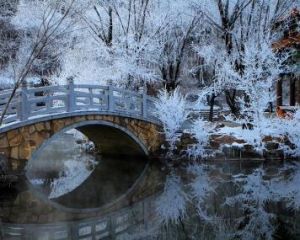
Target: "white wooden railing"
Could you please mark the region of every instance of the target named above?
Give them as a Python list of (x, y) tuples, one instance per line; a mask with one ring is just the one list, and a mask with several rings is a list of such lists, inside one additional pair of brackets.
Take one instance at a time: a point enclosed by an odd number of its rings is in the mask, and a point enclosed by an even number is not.
[[(156, 119), (153, 114), (154, 108), (154, 98), (146, 95), (145, 91), (136, 92), (117, 88), (110, 86), (91, 85), (83, 84), (76, 85), (72, 83), (65, 85), (38, 87), (31, 87), (24, 86), (18, 90), (10, 104), (4, 118), (3, 125), (16, 122), (25, 121), (32, 118), (38, 118), (39, 116), (52, 115), (62, 113), (70, 113), (80, 111), (90, 111), (102, 113), (106, 113), (123, 114), (151, 121)], [(11, 90), (0, 91), (0, 113), (1, 115), (11, 94)]]

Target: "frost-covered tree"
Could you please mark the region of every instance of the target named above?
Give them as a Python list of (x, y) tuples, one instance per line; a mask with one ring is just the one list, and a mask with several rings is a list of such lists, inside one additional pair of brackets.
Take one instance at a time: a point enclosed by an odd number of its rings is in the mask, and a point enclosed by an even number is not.
[[(183, 72), (188, 72), (184, 64), (185, 58), (189, 57), (186, 51), (191, 44), (192, 38), (192, 33), (196, 25), (198, 18), (191, 9), (192, 0), (187, 1), (135, 0), (127, 0), (95, 1), (91, 0), (89, 7), (85, 12), (81, 14), (81, 28), (85, 29), (80, 32), (76, 38), (76, 47), (70, 50), (64, 63), (63, 72), (64, 75), (70, 75), (69, 69), (74, 58), (81, 59), (81, 63), (95, 75), (100, 82), (112, 82), (120, 86), (128, 88), (136, 89), (147, 84), (160, 86), (165, 85), (168, 90), (174, 90), (181, 80), (180, 77)], [(75, 79), (87, 79), (86, 74), (76, 72)], [(90, 44), (81, 44), (85, 42)]]
[(246, 43), (258, 41), (260, 44), (265, 38), (270, 45), (277, 34), (274, 30), (274, 25), (277, 20), (289, 12), (297, 3), (297, 1), (291, 0), (286, 0), (282, 1), (276, 0), (261, 1), (247, 0), (237, 1), (219, 0), (213, 1), (202, 1), (198, 5), (198, 10), (204, 17), (204, 28), (207, 36), (202, 38), (202, 41), (196, 49), (199, 54), (203, 59), (201, 66), (202, 72), (209, 72), (212, 84), (212, 97), (218, 96), (220, 91), (224, 91), (227, 103), (234, 115), (238, 116), (240, 108), (238, 101), (239, 94), (237, 94), (238, 88), (235, 86), (236, 80), (239, 81), (244, 78), (245, 64), (244, 60)]
[(240, 111), (242, 118), (242, 120), (235, 120), (248, 127), (239, 131), (233, 131), (229, 133), (234, 135), (238, 138), (243, 139), (254, 147), (256, 151), (262, 154), (265, 149), (265, 144), (262, 140), (266, 137), (272, 137), (282, 139), (288, 137), (293, 145), (292, 150), (287, 146), (282, 146), (282, 148), (287, 155), (299, 156), (299, 144), (297, 139), (299, 135), (297, 118), (299, 117), (297, 111), (292, 119), (280, 119), (267, 117), (265, 112), (269, 105), (271, 103), (275, 101), (275, 94), (272, 90), (276, 84), (277, 78), (285, 69), (285, 63), (288, 55), (284, 55), (278, 56), (278, 53), (274, 52), (270, 46), (271, 44), (270, 40), (264, 39), (259, 41), (258, 39), (255, 41), (249, 41), (245, 43), (245, 48), (243, 56), (244, 67), (243, 74), (236, 86), (246, 95), (239, 99), (240, 105), (242, 106)]
[[(265, 147), (262, 141), (266, 136), (278, 136), (283, 137), (282, 131), (279, 128), (275, 130), (275, 120), (265, 117), (265, 111), (275, 99), (274, 88), (279, 75), (286, 70), (287, 59), (288, 55), (283, 53), (276, 52), (272, 47), (272, 43), (279, 37), (275, 27), (277, 21), (284, 16), (289, 13), (291, 9), (297, 5), (296, 1), (291, 0), (279, 1), (275, 0), (261, 1), (225, 1), (220, 0), (218, 1), (204, 1), (198, 4), (199, 10), (204, 16), (204, 24), (207, 34), (202, 38), (202, 42), (194, 48), (203, 60), (199, 67), (203, 77), (208, 86), (205, 90), (212, 100), (224, 93), (229, 107), (234, 116), (233, 120), (241, 123), (246, 129), (240, 132), (233, 130), (232, 134), (235, 134), (249, 143), (258, 151), (262, 153)], [(211, 105), (211, 116), (212, 114), (214, 101), (210, 101)], [(288, 121), (284, 121), (285, 125), (289, 125)]]
[[(50, 51), (49, 46), (55, 46), (55, 44), (61, 44), (61, 40), (66, 33), (70, 30), (73, 23), (70, 16), (75, 14), (76, 0), (62, 1), (48, 1), (33, 0), (29, 1), (20, 1), (16, 15), (11, 19), (12, 23), (18, 31), (23, 33), (23, 38), (15, 57), (10, 63), (10, 66), (7, 71), (10, 71), (11, 78), (14, 86), (11, 95), (2, 112), (1, 113), (0, 126), (2, 122), (11, 101), (14, 96), (16, 91), (22, 84), (26, 82), (27, 77), (31, 75), (35, 68), (43, 69), (43, 65), (48, 63), (52, 66), (53, 65), (58, 53), (53, 50), (50, 55), (50, 59), (44, 58), (42, 57)], [(44, 60), (46, 63), (41, 64)], [(55, 56), (52, 55), (54, 51)]]
[(176, 15), (177, 19), (176, 25), (173, 25), (167, 29), (163, 35), (160, 41), (162, 46), (160, 54), (160, 59), (158, 64), (162, 80), (165, 87), (169, 92), (174, 90), (180, 83), (180, 76), (182, 75), (184, 60), (189, 43), (191, 40), (193, 31), (199, 20), (198, 16), (195, 16), (187, 22), (184, 16), (177, 16)]
[(187, 110), (186, 102), (184, 96), (180, 93), (177, 87), (173, 92), (169, 93), (166, 89), (160, 91), (158, 97), (157, 101), (155, 103), (155, 114), (162, 124), (165, 136), (165, 138), (169, 145), (168, 149), (170, 150), (170, 153), (176, 149), (176, 143), (179, 141), (182, 134), (182, 128), (183, 124), (188, 118), (189, 113)]
[(11, 23), (11, 19), (14, 15), (16, 13), (18, 1), (2, 1), (0, 4), (0, 53), (0, 80), (1, 88), (8, 87), (11, 83), (9, 76), (7, 72), (7, 67), (9, 64), (10, 60), (14, 58), (19, 47), (20, 43), (20, 34), (16, 29)]
[(210, 135), (214, 132), (214, 126), (205, 121), (201, 118), (200, 118), (195, 121), (192, 124), (190, 131), (191, 135), (196, 139), (197, 143), (191, 145), (187, 150), (187, 157), (195, 159), (204, 158), (210, 155), (210, 153), (207, 148), (208, 148)]
[[(136, 89), (141, 86), (145, 86), (146, 83), (158, 81), (159, 77), (155, 70), (154, 65), (158, 56), (156, 52), (158, 47), (156, 39), (165, 23), (159, 21), (154, 15), (153, 6), (155, 1), (127, 0), (122, 1), (116, 0), (111, 1), (91, 1), (90, 6), (81, 16), (81, 26), (86, 29), (82, 34), (78, 34), (78, 43), (75, 49), (71, 49), (70, 54), (70, 63), (75, 58), (81, 58), (84, 65), (93, 72), (95, 72), (95, 77), (98, 81), (106, 83), (111, 81), (115, 84), (123, 87)], [(80, 79), (87, 79), (86, 74), (81, 74)], [(88, 45), (83, 43), (89, 41)], [(67, 69), (70, 64), (67, 64)], [(74, 53), (76, 54), (73, 58)]]
[(19, 0), (2, 0), (0, 4), (0, 18), (3, 19), (9, 18), (13, 16), (16, 12), (17, 6), (19, 2)]

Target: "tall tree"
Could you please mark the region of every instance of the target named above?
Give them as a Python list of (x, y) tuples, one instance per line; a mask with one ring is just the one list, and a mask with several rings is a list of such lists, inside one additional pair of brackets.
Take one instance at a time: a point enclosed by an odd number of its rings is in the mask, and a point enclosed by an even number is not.
[[(66, 19), (76, 13), (74, 13), (75, 0), (71, 0), (62, 2), (58, 1), (45, 1), (33, 0), (31, 1), (24, 1), (20, 6), (13, 21), (17, 29), (24, 31), (27, 37), (26, 40), (22, 42), (16, 54), (16, 58), (12, 63), (14, 85), (9, 98), (5, 106), (1, 112), (0, 125), (2, 124), (5, 116), (10, 104), (18, 89), (21, 85), (26, 84), (26, 79), (41, 56), (47, 47), (55, 42), (68, 32), (73, 24)], [(32, 29), (36, 29), (36, 31), (32, 31)], [(28, 18), (29, 15), (32, 18)]]
[[(249, 41), (254, 41), (261, 42), (264, 38), (269, 42), (274, 39), (275, 33), (272, 28), (277, 19), (283, 16), (297, 3), (293, 0), (269, 0), (265, 1), (247, 0), (238, 0), (234, 1), (224, 0), (215, 0), (213, 1), (203, 1), (197, 5), (199, 11), (204, 17), (204, 21), (208, 36), (207, 41), (200, 44), (201, 47), (197, 49), (200, 56), (204, 58), (204, 64), (211, 69), (212, 75), (212, 82), (213, 86), (222, 86), (219, 91), (224, 91), (228, 105), (235, 116), (239, 115), (239, 109), (237, 89), (234, 81), (227, 75), (229, 74), (236, 79), (243, 78), (245, 67), (244, 59), (245, 49), (245, 44)], [(215, 87), (213, 87), (214, 93), (215, 95)]]

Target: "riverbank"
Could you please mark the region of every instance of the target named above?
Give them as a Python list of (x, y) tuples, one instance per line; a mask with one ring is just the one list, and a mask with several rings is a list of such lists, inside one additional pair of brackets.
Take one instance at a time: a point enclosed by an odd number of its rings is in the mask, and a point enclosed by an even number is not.
[[(298, 147), (289, 140), (288, 134), (275, 137), (273, 136), (261, 136), (257, 137), (255, 136), (256, 132), (252, 129), (244, 129), (242, 124), (228, 121), (220, 121), (215, 123), (205, 122), (206, 129), (212, 129), (212, 131), (207, 133), (207, 142), (203, 143), (203, 155), (194, 157), (196, 159), (218, 161), (256, 160), (257, 161), (280, 161), (289, 159), (299, 160), (300, 158), (290, 153)], [(175, 151), (172, 151), (172, 158), (180, 159), (181, 158), (186, 158), (193, 146), (197, 145), (199, 140), (195, 138), (195, 133), (191, 132), (192, 125), (192, 121), (189, 121), (184, 124), (183, 129), (177, 134), (181, 136), (176, 143)], [(167, 153), (169, 144), (165, 141), (163, 147), (161, 157), (164, 158)]]

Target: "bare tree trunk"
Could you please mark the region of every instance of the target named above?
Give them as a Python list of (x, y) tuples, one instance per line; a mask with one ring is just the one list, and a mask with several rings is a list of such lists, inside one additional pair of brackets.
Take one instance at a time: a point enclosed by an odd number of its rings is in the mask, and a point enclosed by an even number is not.
[(282, 82), (283, 84), (282, 79), (281, 77), (277, 82), (276, 89), (277, 93), (277, 97), (276, 102), (277, 106), (282, 106), (283, 102), (282, 95)]
[(215, 99), (217, 96), (213, 93), (212, 95), (208, 97), (209, 107), (210, 105), (209, 120), (211, 122), (213, 122), (213, 118), (214, 110)]
[(109, 7), (108, 13), (109, 17), (109, 25), (108, 29), (107, 42), (107, 46), (112, 46), (113, 34), (113, 22), (112, 7)]
[(296, 104), (299, 105), (300, 105), (300, 77), (298, 76), (295, 81), (296, 81)]
[(163, 66), (161, 69), (162, 77), (165, 82), (166, 88), (168, 92), (174, 90), (178, 85), (178, 81), (180, 74), (181, 70), (181, 66), (184, 55), (185, 50), (191, 33), (194, 28), (198, 22), (200, 18), (194, 17), (189, 26), (189, 27), (185, 33), (182, 33), (183, 35), (181, 39), (180, 38), (180, 43), (176, 47), (175, 52), (176, 50), (176, 58), (171, 60), (167, 63), (167, 67)]
[(233, 88), (232, 93), (228, 90), (225, 91), (226, 101), (233, 115), (234, 114), (237, 118), (239, 115), (239, 107), (237, 106), (236, 97), (236, 89), (234, 89)]

